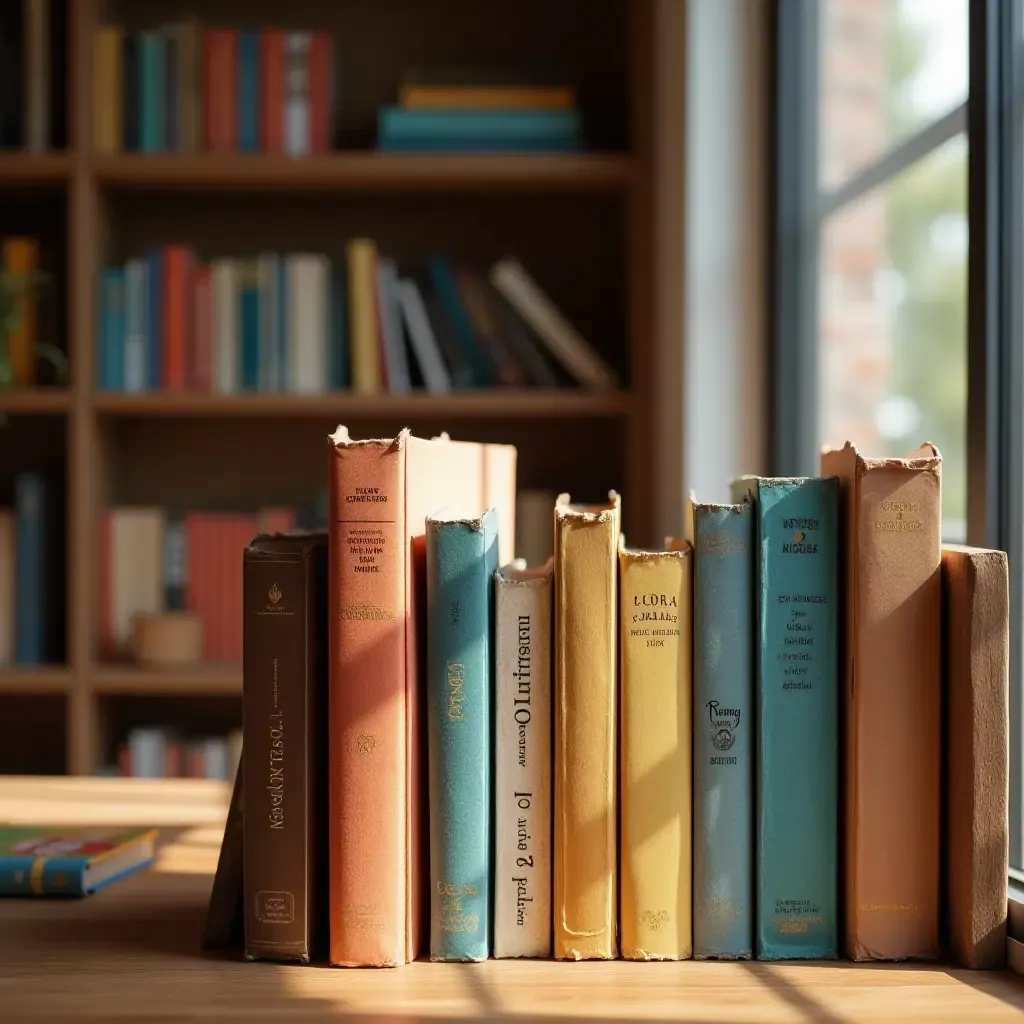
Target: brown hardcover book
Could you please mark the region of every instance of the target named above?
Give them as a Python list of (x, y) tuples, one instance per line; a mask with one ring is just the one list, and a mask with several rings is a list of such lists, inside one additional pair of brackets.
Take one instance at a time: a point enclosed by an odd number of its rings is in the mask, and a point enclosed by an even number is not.
[(840, 450), (826, 450), (822, 456), (822, 476), (840, 477), (845, 605), (842, 652), (845, 723), (845, 916), (847, 954), (854, 960), (933, 959), (939, 954), (940, 827), (941, 561), (940, 455), (928, 444), (904, 459), (867, 459), (850, 443)]
[(240, 755), (219, 856), (203, 931), (202, 948), (211, 951), (242, 950), (244, 941), (243, 902), (243, 816), (242, 805), (244, 769)]
[(244, 775), (244, 905), (246, 958), (310, 962), (322, 947), (322, 930), (326, 922), (325, 796), (327, 605), (327, 533), (284, 534), (259, 536), (244, 550), (243, 726), (246, 769)]
[(1009, 626), (1007, 555), (1002, 552), (947, 544), (942, 551), (944, 605), (946, 761), (945, 880), (950, 951), (956, 962), (970, 968), (995, 969), (1005, 966), (1006, 952), (1008, 851)]

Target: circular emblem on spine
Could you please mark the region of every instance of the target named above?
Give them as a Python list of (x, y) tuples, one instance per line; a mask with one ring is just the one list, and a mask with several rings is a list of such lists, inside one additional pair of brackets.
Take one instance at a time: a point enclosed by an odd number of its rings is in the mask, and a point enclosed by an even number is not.
[(712, 741), (717, 750), (728, 751), (733, 745), (735, 741), (735, 735), (729, 728), (722, 728), (713, 733)]
[(708, 701), (706, 706), (711, 732), (711, 738), (713, 746), (720, 751), (727, 751), (735, 744), (736, 732), (740, 723), (741, 715), (740, 709), (722, 706), (720, 701)]
[(372, 753), (376, 745), (376, 741), (374, 736), (369, 734), (360, 734), (356, 739), (356, 743), (358, 752), (363, 755), (368, 755)]

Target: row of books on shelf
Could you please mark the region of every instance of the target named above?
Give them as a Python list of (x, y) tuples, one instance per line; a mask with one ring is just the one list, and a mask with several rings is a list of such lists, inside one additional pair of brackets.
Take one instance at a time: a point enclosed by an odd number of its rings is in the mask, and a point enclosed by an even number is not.
[[(512, 561), (515, 448), (414, 438), (357, 441), (339, 427), (329, 472), (330, 526), (327, 535), (260, 537), (245, 552), (243, 699), (246, 759), (242, 807), (245, 953), (249, 958), (311, 960), (318, 956), (314, 920), (330, 889), (328, 958), (334, 965), (397, 966), (426, 950), (434, 961), (526, 956), (568, 959), (793, 958), (934, 959), (948, 946), (960, 964), (995, 967), (1005, 958), (1007, 827), (1008, 573), (1004, 553), (941, 547), (940, 454), (929, 445), (905, 459), (866, 459), (851, 445), (824, 453), (820, 479), (738, 479), (732, 505), (689, 503), (687, 536), (656, 550), (631, 550), (620, 533), (621, 500), (579, 506), (562, 494), (552, 506), (554, 561), (532, 568)], [(260, 893), (304, 893), (285, 922)], [(329, 881), (311, 870), (313, 843), (327, 856)], [(329, 821), (320, 820), (319, 786), (327, 778)]]
[(195, 18), (140, 32), (129, 32), (117, 25), (103, 25), (94, 31), (94, 144), (99, 151), (250, 153), (274, 153), (301, 156), (325, 153), (333, 142), (336, 78), (333, 40), (324, 32), (266, 28), (261, 31), (202, 26)]
[(136, 392), (165, 388), (229, 394), (241, 391), (278, 391), (307, 394), (350, 388), (360, 394), (402, 394), (417, 386), (437, 395), (460, 387), (525, 386), (555, 387), (567, 380), (584, 387), (604, 390), (618, 385), (614, 371), (566, 319), (517, 260), (506, 256), (491, 269), (488, 279), (439, 255), (430, 258), (425, 276), (400, 275), (396, 261), (381, 255), (368, 238), (348, 242), (345, 260), (333, 261), (323, 254), (261, 254), (253, 259), (218, 258), (204, 264), (187, 245), (167, 245), (122, 266), (104, 267), (99, 283), (98, 384), (103, 389)]
[[(299, 507), (266, 507), (253, 514), (199, 511), (178, 512), (159, 507), (135, 506), (112, 507), (103, 513), (99, 546), (99, 653), (106, 662), (134, 659), (135, 621), (140, 617), (187, 610), (197, 615), (202, 625), (202, 660), (236, 665), (242, 663), (242, 550), (254, 535), (327, 528), (327, 496), (325, 491), (316, 500)], [(522, 556), (542, 560), (552, 554), (551, 493), (524, 489), (516, 498), (517, 550)], [(2, 545), (4, 519), (0, 516), (0, 559), (4, 549)], [(0, 583), (14, 581), (3, 573), (0, 560)]]
[(44, 152), (52, 146), (53, 108), (54, 97), (51, 83), (51, 58), (55, 49), (52, 27), (50, 0), (14, 0), (0, 6), (0, 149), (17, 148), (37, 152)]
[(240, 729), (233, 730), (225, 736), (211, 736), (184, 740), (171, 729), (146, 727), (131, 729), (124, 743), (118, 745), (116, 765), (110, 771), (124, 777), (143, 778), (203, 778), (230, 781), (235, 778), (241, 757), (242, 734)]

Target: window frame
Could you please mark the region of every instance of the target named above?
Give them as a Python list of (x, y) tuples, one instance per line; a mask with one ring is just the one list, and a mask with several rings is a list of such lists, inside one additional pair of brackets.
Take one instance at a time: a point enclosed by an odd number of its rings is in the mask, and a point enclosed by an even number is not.
[(819, 257), (821, 232), (828, 218), (847, 204), (889, 181), (964, 130), (968, 139), (967, 208), (969, 238), (967, 266), (967, 542), (972, 545), (998, 548), (1008, 552), (1010, 571), (1010, 876), (1024, 884), (1024, 661), (1024, 278), (1024, 0), (968, 0), (968, 96), (965, 102), (898, 143), (831, 193), (821, 193), (818, 174), (819, 13), (819, 0), (774, 0), (772, 26), (771, 218), (770, 223), (771, 471), (778, 476), (814, 475), (819, 469)]

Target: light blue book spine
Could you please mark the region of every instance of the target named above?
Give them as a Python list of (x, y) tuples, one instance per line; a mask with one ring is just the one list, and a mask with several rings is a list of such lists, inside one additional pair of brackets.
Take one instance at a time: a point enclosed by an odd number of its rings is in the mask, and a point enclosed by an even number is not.
[(736, 506), (694, 505), (694, 731), (693, 946), (695, 958), (743, 959), (752, 957), (754, 909), (754, 848), (753, 767), (755, 746), (754, 675), (753, 513), (750, 503)]
[(106, 267), (101, 270), (100, 287), (100, 313), (98, 382), (101, 389), (110, 390), (125, 390), (125, 271), (119, 267)]
[(426, 522), (428, 645), (428, 772), (430, 855), (430, 956), (432, 960), (484, 960), (491, 951), (493, 904), (491, 876), (493, 867), (492, 728), (492, 667), (493, 575), (497, 568), (497, 512), (492, 509), (477, 521), (429, 517)]
[(237, 137), (239, 153), (255, 153), (258, 149), (258, 137), (259, 91), (258, 80), (259, 58), (259, 34), (254, 31), (239, 31), (237, 37), (236, 99)]
[(140, 148), (142, 152), (157, 152), (165, 149), (165, 99), (163, 93), (165, 78), (165, 47), (164, 40), (159, 32), (143, 32), (140, 37), (139, 47), (140, 117)]
[(16, 570), (15, 663), (21, 665), (39, 665), (45, 662), (46, 584), (46, 543), (47, 501), (45, 480), (37, 474), (21, 474), (14, 479), (14, 495), (16, 519)]
[(125, 389), (130, 392), (141, 392), (147, 390), (149, 377), (148, 355), (149, 311), (149, 275), (148, 262), (144, 259), (129, 260), (125, 269), (125, 321)]
[(758, 679), (757, 956), (762, 959), (831, 958), (838, 956), (838, 669), (837, 636), (838, 482), (836, 478), (794, 480), (758, 480), (753, 483), (758, 525), (758, 606), (759, 656)]
[(85, 872), (89, 865), (89, 858), (80, 856), (66, 856), (41, 857), (34, 854), (18, 855), (9, 855), (0, 856), (0, 896), (47, 895), (85, 895)]

